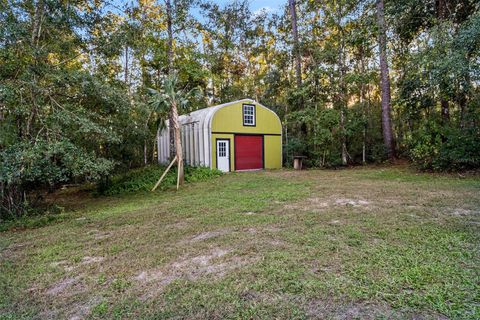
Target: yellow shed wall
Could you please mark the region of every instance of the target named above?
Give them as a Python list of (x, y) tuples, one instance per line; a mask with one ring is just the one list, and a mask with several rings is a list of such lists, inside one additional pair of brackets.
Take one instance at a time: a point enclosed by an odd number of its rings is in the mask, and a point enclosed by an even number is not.
[(263, 134), (282, 134), (282, 129), (281, 124), (276, 114), (273, 112), (263, 107), (256, 104), (256, 126), (243, 126), (243, 118), (242, 107), (243, 103), (239, 102), (219, 109), (215, 114), (212, 121), (212, 132), (256, 133)]
[(256, 117), (255, 126), (244, 126), (243, 123), (242, 101), (222, 108), (217, 111), (213, 117), (212, 122), (212, 139), (211, 143), (212, 151), (212, 167), (217, 168), (216, 162), (217, 158), (216, 153), (216, 140), (221, 138), (230, 139), (230, 172), (235, 170), (235, 159), (234, 152), (235, 148), (234, 133), (241, 134), (247, 133), (250, 134), (264, 134), (264, 164), (266, 169), (282, 168), (282, 138), (281, 140), (282, 129), (280, 121), (275, 113), (257, 104), (256, 104)]
[(274, 136), (264, 135), (264, 153), (265, 169), (276, 169), (282, 167), (282, 141), (281, 136)]

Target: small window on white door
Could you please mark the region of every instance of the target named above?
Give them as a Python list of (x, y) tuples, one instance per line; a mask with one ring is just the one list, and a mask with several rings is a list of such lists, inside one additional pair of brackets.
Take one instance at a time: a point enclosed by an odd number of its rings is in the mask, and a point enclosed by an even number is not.
[(243, 106), (243, 125), (246, 126), (255, 126), (256, 115), (255, 114), (255, 105), (245, 104)]
[(226, 155), (226, 142), (219, 142), (219, 156), (221, 157), (225, 157)]

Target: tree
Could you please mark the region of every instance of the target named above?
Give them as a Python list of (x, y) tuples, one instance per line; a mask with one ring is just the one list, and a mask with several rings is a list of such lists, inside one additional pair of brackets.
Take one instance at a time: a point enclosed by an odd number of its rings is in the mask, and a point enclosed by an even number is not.
[[(173, 41), (174, 37), (173, 32), (173, 16), (172, 9), (171, 0), (165, 0), (166, 9), (167, 27), (167, 74), (171, 75), (173, 71), (174, 56), (173, 47)], [(172, 159), (173, 154), (177, 154), (177, 161), (183, 158), (178, 158), (178, 152), (175, 151), (177, 146), (176, 139), (176, 133), (175, 124), (178, 123), (178, 112), (172, 110), (177, 107), (173, 104), (171, 104), (170, 114), (169, 118), (170, 138), (170, 156)], [(173, 118), (177, 116), (177, 119)], [(180, 155), (182, 152), (180, 149)]]
[[(445, 124), (449, 121), (450, 115), (449, 108), (449, 104), (447, 100), (445, 99), (443, 90), (442, 90), (440, 99), (441, 111), (442, 119)], [(437, 3), (437, 17), (441, 25), (446, 19), (447, 13), (446, 0), (438, 0)]]
[(297, 87), (300, 87), (302, 83), (301, 59), (300, 45), (299, 42), (297, 26), (296, 0), (289, 0), (289, 8), (291, 20), (291, 25), (293, 41), (293, 50), (295, 58), (295, 67), (296, 81)]
[(395, 157), (394, 140), (392, 128), (391, 113), (391, 104), (390, 81), (389, 71), (387, 59), (387, 44), (385, 20), (384, 7), (384, 0), (376, 0), (378, 33), (379, 55), (380, 62), (381, 84), (381, 95), (382, 117), (382, 126), (384, 142), (388, 158), (392, 159)]
[(178, 74), (175, 72), (163, 79), (161, 88), (159, 91), (152, 89), (149, 90), (151, 95), (151, 104), (153, 104), (158, 111), (167, 107), (170, 111), (170, 118), (173, 123), (173, 127), (175, 146), (175, 153), (178, 171), (178, 184), (184, 184), (184, 174), (183, 151), (181, 141), (181, 130), (179, 121), (178, 110), (186, 110), (193, 99), (198, 97), (200, 91), (196, 88), (192, 89), (187, 92), (182, 89), (178, 89), (179, 83)]
[[(128, 112), (128, 100), (120, 86), (106, 82), (83, 67), (82, 61), (94, 39), (92, 29), (98, 21), (100, 7), (91, 7), (88, 1), (75, 0), (74, 11), (68, 3), (37, 0), (32, 7), (20, 2), (1, 2), (0, 7), (0, 27), (2, 34), (0, 44), (0, 98), (2, 109), (0, 164), (0, 219), (19, 216), (26, 213), (36, 198), (36, 191), (45, 188), (51, 192), (62, 183), (73, 181), (98, 180), (113, 170), (115, 163), (107, 150), (121, 141), (122, 137), (118, 124), (125, 119)], [(23, 19), (16, 19), (16, 15), (20, 15)]]

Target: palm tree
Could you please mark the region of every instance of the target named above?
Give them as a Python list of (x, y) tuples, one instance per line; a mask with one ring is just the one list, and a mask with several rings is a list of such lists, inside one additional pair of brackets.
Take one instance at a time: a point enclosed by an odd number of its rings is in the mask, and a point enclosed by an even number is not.
[[(178, 169), (177, 186), (183, 184), (184, 180), (184, 175), (183, 152), (181, 142), (181, 133), (178, 110), (182, 111), (186, 110), (190, 100), (197, 98), (201, 91), (197, 88), (187, 91), (184, 89), (178, 89), (179, 83), (178, 74), (175, 72), (163, 78), (161, 88), (161, 90), (149, 89), (150, 96), (150, 103), (155, 111), (161, 114), (166, 114), (166, 110), (170, 110), (169, 111), (173, 126), (174, 138), (175, 142), (174, 144)], [(160, 122), (160, 126), (164, 124), (164, 122)]]

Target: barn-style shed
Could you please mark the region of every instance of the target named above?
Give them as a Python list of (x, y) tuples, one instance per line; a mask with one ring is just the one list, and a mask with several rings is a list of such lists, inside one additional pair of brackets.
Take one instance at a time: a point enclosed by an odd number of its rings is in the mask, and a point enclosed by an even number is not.
[[(185, 164), (193, 166), (206, 166), (212, 168), (217, 168), (225, 172), (232, 171), (282, 168), (282, 128), (280, 119), (273, 111), (251, 99), (244, 99), (199, 110), (180, 117), (182, 146), (184, 151)], [(158, 146), (158, 161), (163, 164), (168, 163), (170, 142), (168, 127), (160, 132), (157, 140)]]

